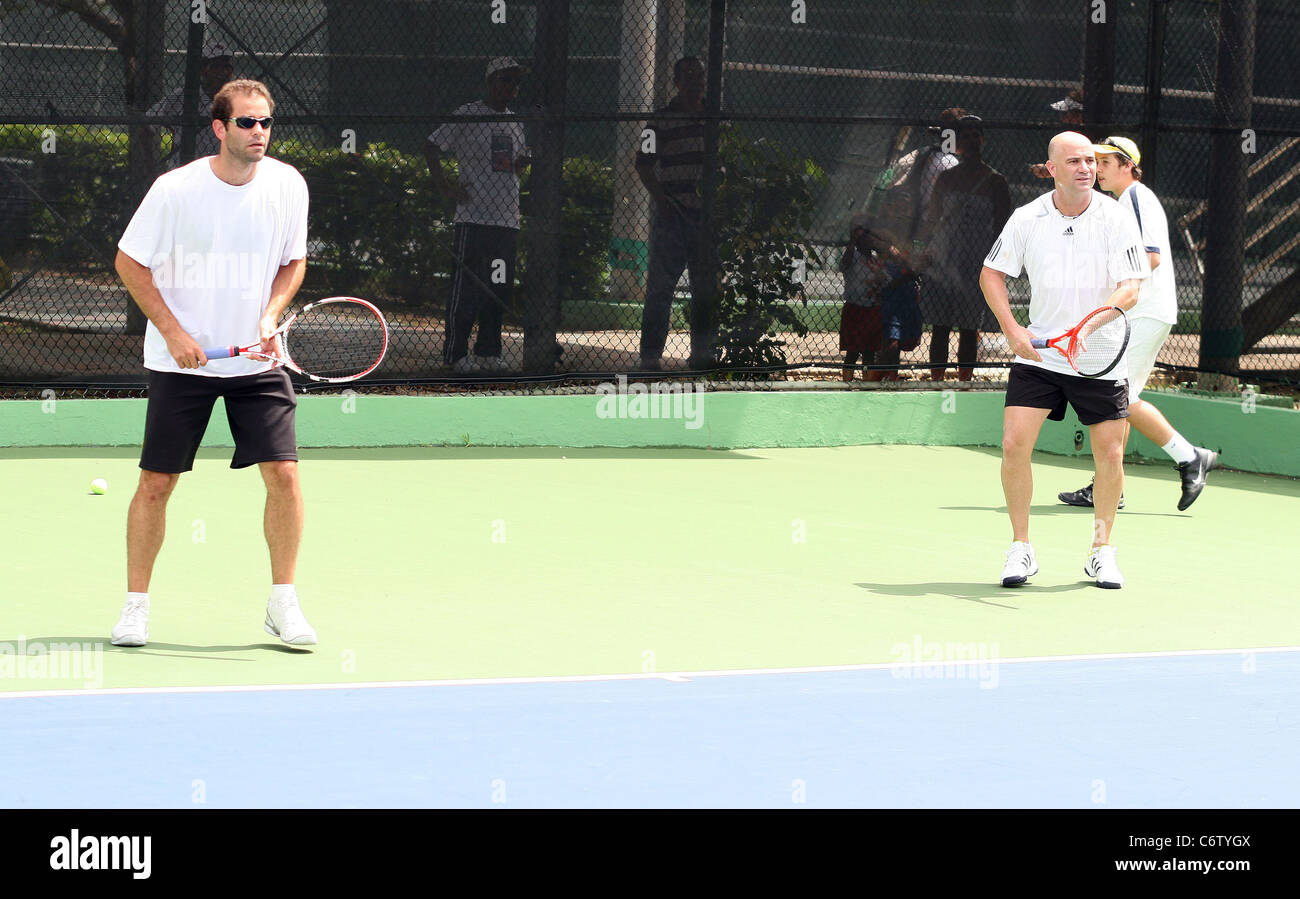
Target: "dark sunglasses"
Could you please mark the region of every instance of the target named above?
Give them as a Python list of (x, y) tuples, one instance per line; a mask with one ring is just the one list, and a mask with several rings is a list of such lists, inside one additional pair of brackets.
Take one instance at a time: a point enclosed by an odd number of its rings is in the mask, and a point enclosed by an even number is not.
[(260, 124), (264, 129), (268, 130), (272, 127), (273, 121), (273, 117), (269, 116), (261, 118), (250, 116), (242, 116), (230, 119), (227, 121), (233, 121), (242, 129), (250, 130), (256, 125)]

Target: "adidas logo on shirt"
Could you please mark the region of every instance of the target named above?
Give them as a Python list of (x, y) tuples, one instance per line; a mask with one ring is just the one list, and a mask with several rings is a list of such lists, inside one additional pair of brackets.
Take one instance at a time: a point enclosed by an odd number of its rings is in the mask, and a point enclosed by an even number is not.
[(1073, 236), (1074, 232), (1073, 231), (1072, 225), (1067, 227), (1067, 229), (1063, 232), (1063, 236)]

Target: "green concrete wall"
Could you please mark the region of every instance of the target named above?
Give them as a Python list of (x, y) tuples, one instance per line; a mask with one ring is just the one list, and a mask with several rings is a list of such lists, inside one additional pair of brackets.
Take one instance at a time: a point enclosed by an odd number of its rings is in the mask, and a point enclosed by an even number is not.
[[(301, 446), (486, 445), (513, 446), (670, 446), (726, 449), (773, 446), (830, 446), (887, 443), (996, 446), (1000, 440), (1002, 392), (930, 391), (772, 391), (634, 395), (437, 397), (310, 395), (299, 398), (298, 435)], [(1147, 396), (1191, 442), (1221, 451), (1223, 465), (1243, 470), (1300, 476), (1300, 411), (1229, 401), (1149, 392)], [(56, 399), (0, 401), (0, 446), (138, 446), (144, 425), (144, 399)], [(1064, 423), (1046, 423), (1037, 445), (1041, 450), (1070, 455), (1090, 452), (1086, 431), (1070, 411)], [(230, 446), (232, 442), (222, 407), (218, 404), (203, 445)], [(1159, 448), (1135, 433), (1128, 450), (1146, 458), (1167, 460)], [(1075, 449), (1075, 433), (1083, 430), (1082, 448)]]

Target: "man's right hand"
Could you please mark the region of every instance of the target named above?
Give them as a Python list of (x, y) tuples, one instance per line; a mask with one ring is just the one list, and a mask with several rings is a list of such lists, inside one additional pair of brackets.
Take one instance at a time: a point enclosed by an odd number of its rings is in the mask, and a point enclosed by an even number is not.
[(1017, 357), (1042, 362), (1042, 357), (1030, 342), (1035, 338), (1031, 331), (1018, 324), (1014, 324), (1008, 328), (1004, 328), (1004, 334), (1012, 350)]
[(202, 349), (192, 336), (186, 332), (181, 331), (166, 339), (167, 349), (180, 369), (196, 369), (206, 364), (208, 360)]

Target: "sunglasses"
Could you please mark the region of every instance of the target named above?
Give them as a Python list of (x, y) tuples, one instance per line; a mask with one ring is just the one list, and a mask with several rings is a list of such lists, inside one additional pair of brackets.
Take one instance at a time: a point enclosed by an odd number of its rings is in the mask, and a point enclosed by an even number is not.
[(273, 121), (273, 117), (269, 116), (261, 118), (250, 116), (240, 116), (228, 120), (236, 123), (236, 125), (242, 129), (250, 130), (256, 125), (261, 125), (264, 129), (268, 130), (272, 127)]
[(1113, 136), (1105, 138), (1101, 143), (1105, 145), (1113, 147), (1118, 151), (1118, 155), (1131, 162), (1132, 160), (1128, 153), (1124, 151), (1121, 145), (1115, 142), (1119, 139)]

